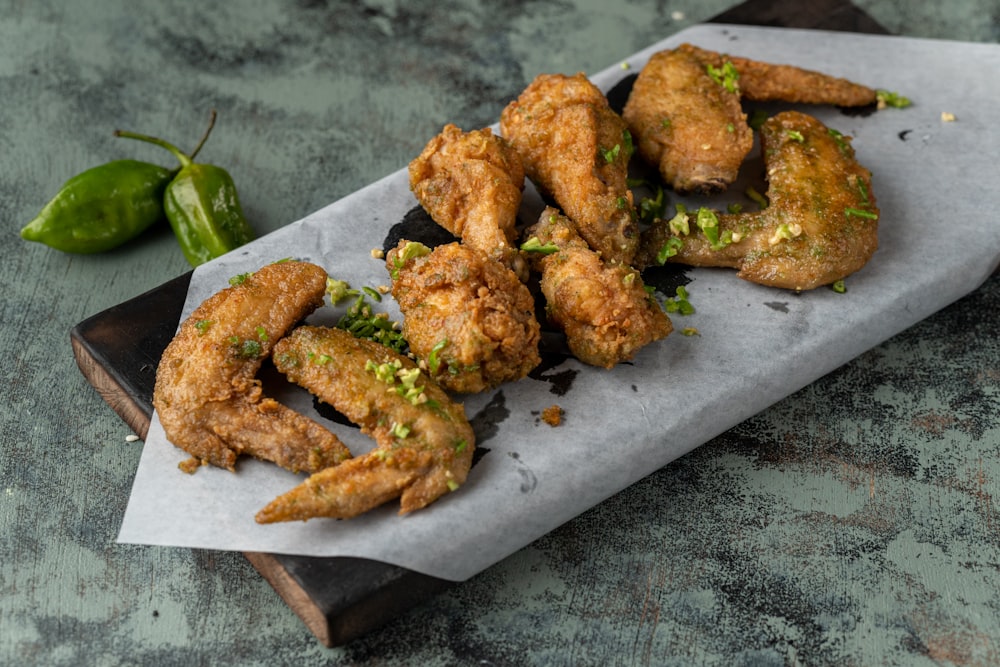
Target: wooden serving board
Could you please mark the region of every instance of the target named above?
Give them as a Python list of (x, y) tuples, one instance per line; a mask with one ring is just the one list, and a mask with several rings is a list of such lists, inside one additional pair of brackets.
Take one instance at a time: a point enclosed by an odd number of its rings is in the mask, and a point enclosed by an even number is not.
[[(248, 552), (244, 555), (325, 646), (338, 646), (377, 628), (455, 583), (391, 565), (358, 558), (322, 558)], [(70, 333), (73, 352), (81, 372), (103, 398), (139, 437), (145, 438), (153, 414), (152, 401), (156, 367), (179, 324), (191, 276), (189, 272), (135, 298), (93, 316), (75, 326)], [(833, 30), (884, 34), (888, 31), (847, 0), (823, 0), (806, 4), (794, 0), (749, 0), (711, 19), (718, 23)]]

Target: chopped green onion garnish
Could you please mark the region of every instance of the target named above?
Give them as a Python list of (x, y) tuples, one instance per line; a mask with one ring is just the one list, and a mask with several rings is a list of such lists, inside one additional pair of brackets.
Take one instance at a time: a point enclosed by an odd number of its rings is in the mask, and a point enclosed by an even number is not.
[(768, 207), (768, 203), (767, 199), (752, 186), (748, 186), (745, 191), (747, 198), (758, 204), (761, 209), (765, 209)]
[(663, 265), (667, 260), (667, 259), (676, 255), (683, 246), (683, 240), (676, 236), (671, 236), (657, 252), (656, 260), (659, 265)]
[(686, 207), (682, 204), (677, 204), (675, 216), (668, 222), (668, 227), (673, 234), (678, 235), (687, 235), (690, 233), (689, 220)]
[(544, 254), (552, 254), (558, 252), (559, 248), (554, 243), (550, 242), (543, 245), (537, 237), (532, 236), (520, 246), (520, 250), (527, 252), (534, 252)]
[(855, 208), (848, 207), (844, 209), (845, 215), (851, 216), (855, 216), (864, 218), (868, 219), (877, 220), (879, 216), (875, 213)]
[(912, 103), (910, 99), (895, 92), (880, 89), (876, 91), (876, 99), (879, 107), (885, 107), (904, 108), (910, 106)]
[(428, 368), (432, 376), (437, 375), (441, 361), (439, 357), (441, 352), (448, 344), (448, 339), (446, 338), (436, 343), (431, 350), (428, 356), (427, 361)]
[(739, 74), (733, 63), (727, 60), (723, 64), (721, 68), (717, 68), (709, 64), (706, 67), (707, 74), (717, 83), (722, 86), (727, 92), (736, 93), (738, 89), (738, 83)]
[(645, 197), (640, 201), (639, 212), (641, 222), (650, 223), (657, 218), (661, 216), (666, 204), (664, 197), (663, 187), (657, 186), (655, 198)]

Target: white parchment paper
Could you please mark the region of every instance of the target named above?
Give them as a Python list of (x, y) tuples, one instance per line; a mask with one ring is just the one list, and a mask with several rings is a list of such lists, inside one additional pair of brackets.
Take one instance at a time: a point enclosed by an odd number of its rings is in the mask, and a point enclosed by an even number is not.
[[(484, 395), (463, 397), (468, 416), (476, 423), (481, 455), (463, 489), (414, 514), (399, 518), (395, 502), (349, 522), (325, 520), (262, 526), (255, 524), (255, 512), (303, 479), (267, 463), (244, 459), (234, 473), (207, 467), (187, 476), (176, 467), (188, 455), (169, 444), (154, 413), (119, 536), (120, 542), (320, 556), (356, 556), (386, 562), (445, 579), (463, 581), (657, 469), (975, 289), (993, 272), (1000, 258), (998, 89), (988, 81), (990, 72), (1000, 72), (1000, 46), (800, 30), (704, 25), (677, 34), (592, 77), (604, 91), (638, 70), (652, 52), (688, 41), (713, 50), (819, 70), (911, 96), (913, 107), (853, 117), (826, 106), (803, 109), (853, 138), (859, 161), (873, 171), (873, 189), (881, 209), (880, 248), (868, 266), (848, 279), (846, 295), (822, 288), (799, 295), (745, 283), (728, 270), (690, 269), (688, 289), (696, 314), (674, 318), (675, 328), (696, 327), (701, 336), (673, 335), (642, 350), (634, 362), (606, 371), (568, 360), (539, 379), (528, 378)], [(405, 166), (397, 173), (194, 271), (184, 317), (232, 276), (288, 256), (313, 261), (355, 287), (389, 284), (384, 265), (369, 254), (416, 203), (408, 188)], [(372, 446), (357, 430), (318, 418), (306, 392), (287, 385), (274, 388), (279, 399), (327, 424), (358, 454)], [(539, 412), (554, 403), (566, 410), (563, 424), (555, 429), (540, 421)], [(559, 373), (570, 380), (564, 396), (547, 377)], [(539, 201), (528, 193), (523, 220), (532, 220)], [(331, 324), (337, 314), (326, 307), (311, 320)], [(392, 299), (378, 306), (398, 318)], [(688, 200), (696, 205), (719, 205), (713, 200)], [(954, 114), (954, 122), (942, 121), (942, 111)]]

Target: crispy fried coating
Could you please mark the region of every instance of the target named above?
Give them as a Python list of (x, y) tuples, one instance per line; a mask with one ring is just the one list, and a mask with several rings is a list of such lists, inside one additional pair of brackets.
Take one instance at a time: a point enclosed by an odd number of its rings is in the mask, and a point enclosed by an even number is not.
[(582, 75), (541, 74), (501, 113), (500, 130), (520, 155), (528, 177), (543, 191), (550, 194), (577, 226), (580, 234), (605, 261), (630, 264), (637, 247), (638, 233), (632, 193), (626, 184), (628, 161), (633, 151), (632, 139), (622, 118), (611, 109), (603, 93)]
[(403, 332), (413, 354), (423, 361), (430, 376), (448, 390), (463, 393), (480, 392), (523, 377), (541, 362), (539, 354), (540, 327), (534, 313), (534, 301), (528, 289), (509, 268), (489, 258), (478, 250), (459, 243), (446, 244), (429, 251), (425, 247), (416, 253), (411, 252), (416, 246), (404, 240), (386, 255), (386, 264), (392, 278), (392, 293), (404, 315)]
[(732, 63), (739, 75), (738, 82), (741, 97), (753, 101), (782, 101), (791, 103), (822, 104), (851, 107), (871, 105), (876, 102), (876, 90), (842, 78), (785, 64), (773, 64), (702, 49), (686, 42), (677, 49), (689, 54), (704, 66), (723, 67), (726, 61)]
[(463, 242), (508, 265), (522, 278), (526, 278), (526, 267), (515, 244), (517, 216), (521, 201), (525, 175), (519, 155), (503, 138), (493, 134), (490, 128), (464, 132), (452, 124), (447, 124), (440, 133), (429, 141), (419, 156), (410, 163), (408, 168), (410, 187), (421, 204), (435, 222), (460, 238)]
[(733, 267), (739, 269), (737, 276), (758, 284), (803, 291), (840, 280), (862, 268), (877, 249), (878, 208), (871, 186), (871, 173), (857, 162), (849, 139), (809, 115), (787, 110), (767, 120), (760, 130), (766, 171), (768, 206), (761, 211), (717, 215), (718, 227), (707, 227), (716, 241), (690, 223), (690, 235), (674, 236), (667, 221), (659, 220), (645, 231), (637, 265), (655, 265), (657, 253), (671, 242), (677, 251), (668, 261), (697, 266)]
[(350, 458), (350, 452), (337, 437), (317, 423), (264, 396), (256, 374), (274, 344), (292, 326), (323, 304), (327, 275), (321, 267), (303, 262), (286, 262), (268, 265), (207, 299), (186, 320), (164, 352), (157, 370), (153, 401), (168, 440), (194, 457), (180, 467), (189, 472), (202, 462), (233, 470), (238, 455), (245, 454), (274, 462), (293, 471), (314, 472)]
[(550, 321), (564, 331), (569, 348), (578, 359), (590, 365), (609, 368), (623, 361), (631, 360), (639, 349), (670, 334), (673, 326), (665, 313), (646, 291), (638, 271), (626, 265), (606, 263), (579, 237), (572, 222), (550, 206), (542, 214), (538, 222), (524, 232), (528, 237), (536, 237), (542, 247), (552, 243), (557, 250), (546, 254), (539, 253), (533, 257), (534, 267), (541, 272), (541, 289), (547, 301), (547, 311)]
[(623, 116), (636, 140), (639, 156), (657, 168), (665, 182), (678, 192), (708, 193), (723, 190), (736, 179), (741, 165), (753, 145), (753, 135), (741, 106), (738, 88), (731, 80), (728, 86), (709, 75), (706, 66), (689, 53), (676, 49), (655, 53), (639, 73), (623, 111)]
[(464, 483), (470, 468), (476, 438), (461, 404), (455, 403), (409, 359), (380, 344), (356, 337), (341, 329), (302, 325), (275, 345), (273, 359), (278, 370), (359, 425), (362, 432), (372, 437), (378, 445), (371, 452), (314, 474), (264, 507), (255, 517), (259, 524), (324, 517), (345, 519), (353, 517), (399, 497), (401, 515), (422, 508)]

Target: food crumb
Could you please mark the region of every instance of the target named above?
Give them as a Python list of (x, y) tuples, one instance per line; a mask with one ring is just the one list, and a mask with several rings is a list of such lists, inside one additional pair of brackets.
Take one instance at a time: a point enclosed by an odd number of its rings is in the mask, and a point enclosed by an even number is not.
[(130, 434), (125, 437), (125, 441), (131, 443), (138, 441), (140, 437), (134, 434)]
[(956, 116), (952, 113), (948, 112), (941, 112), (941, 122), (953, 122), (956, 120)]
[(558, 427), (561, 423), (562, 417), (564, 413), (563, 409), (557, 405), (553, 405), (541, 411), (541, 420), (553, 427)]
[(384, 259), (384, 250), (380, 248), (373, 248), (370, 252), (372, 258), (377, 259)]
[(202, 461), (195, 457), (191, 457), (179, 463), (178, 467), (183, 473), (192, 474), (202, 465)]
[(679, 332), (684, 336), (689, 337), (696, 336), (700, 336), (700, 333), (697, 328), (691, 327), (685, 327)]

